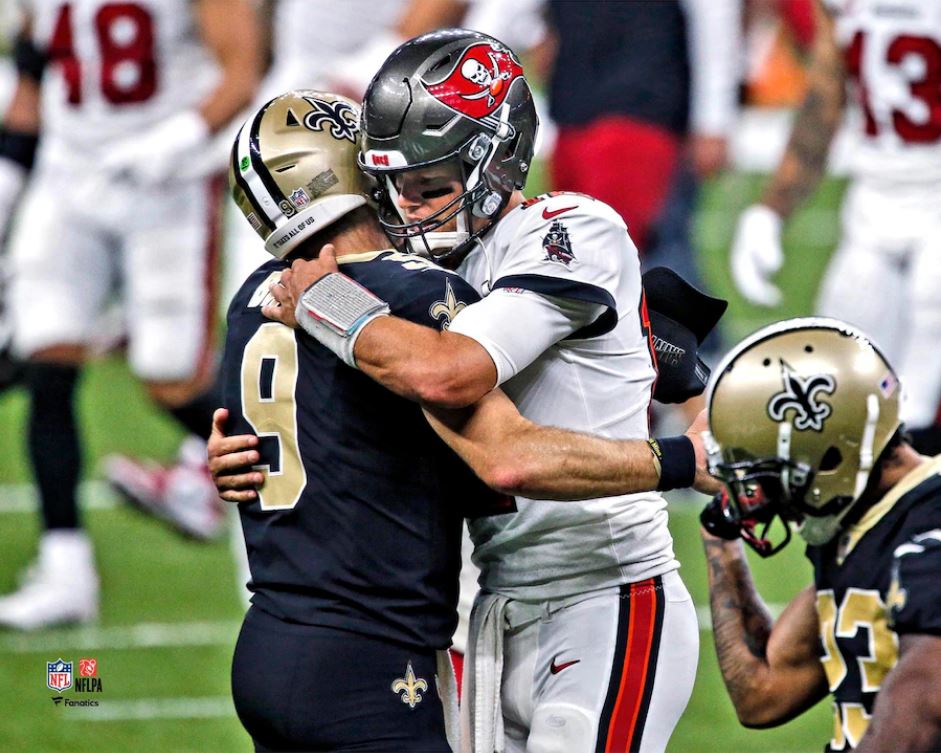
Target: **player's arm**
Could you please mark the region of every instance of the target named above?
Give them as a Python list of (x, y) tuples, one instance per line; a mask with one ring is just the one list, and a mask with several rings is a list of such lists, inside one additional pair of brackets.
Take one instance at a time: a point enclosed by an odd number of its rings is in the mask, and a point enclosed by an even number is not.
[[(468, 409), (451, 410), (425, 406), (426, 417), (433, 429), (474, 471), (488, 486), (500, 492), (537, 499), (576, 500), (687, 486), (689, 479), (676, 480), (684, 462), (689, 473), (691, 458), (681, 456), (688, 449), (663, 441), (664, 451), (677, 453), (658, 465), (647, 442), (642, 440), (610, 440), (587, 434), (534, 424), (521, 416), (515, 406), (501, 390), (494, 390)], [(706, 493), (712, 492), (716, 482), (705, 471), (705, 453), (698, 433), (706, 424), (704, 412), (686, 434), (695, 453), (696, 487)]]
[(27, 18), (15, 42), (14, 55), (16, 70), (16, 81), (11, 99), (4, 112), (0, 114), (0, 242), (5, 237), (12, 214), (29, 172), (32, 168), (38, 144), (40, 124), (40, 101), (39, 84), (45, 64), (45, 57), (33, 44), (29, 33), (30, 23)]
[(918, 635), (903, 635), (900, 640), (900, 656), (897, 664), (887, 676), (877, 696), (872, 718), (863, 739), (855, 749), (858, 753), (877, 753), (890, 750), (900, 753), (935, 750), (941, 734), (941, 636), (924, 634)]
[(845, 97), (845, 69), (840, 50), (837, 44), (833, 19), (820, 0), (814, 0), (815, 37), (812, 45), (806, 94), (798, 111), (784, 155), (760, 202), (772, 209), (779, 217), (786, 218), (815, 190), (824, 172), (832, 140), (841, 120)]
[(815, 603), (815, 591), (812, 586), (802, 590), (775, 621), (758, 593), (750, 573), (741, 541), (726, 541), (712, 536), (703, 529), (702, 534), (707, 562), (714, 643), (722, 676), (739, 720), (746, 727), (766, 727), (779, 725), (795, 717), (823, 698), (827, 692), (826, 678), (818, 657), (819, 631)]
[(198, 0), (195, 6), (197, 21), (204, 44), (214, 56), (221, 70), (221, 77), (216, 87), (199, 106), (199, 113), (212, 133), (225, 125), (250, 103), (263, 71), (262, 31), (253, 6), (248, 0)]

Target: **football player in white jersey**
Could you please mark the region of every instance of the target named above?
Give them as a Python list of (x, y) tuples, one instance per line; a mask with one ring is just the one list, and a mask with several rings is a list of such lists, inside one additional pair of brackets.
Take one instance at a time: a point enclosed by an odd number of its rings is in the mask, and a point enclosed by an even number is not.
[[(385, 231), (406, 241), (414, 251), (450, 262), (485, 298), (458, 313), (449, 331), (437, 333), (382, 314), (370, 295), (340, 295), (354, 315), (349, 326), (333, 326), (298, 306), (300, 325), (342, 357), (394, 391), (433, 406), (460, 408), (501, 386), (528, 420), (620, 439), (648, 439), (648, 409), (655, 377), (637, 253), (618, 214), (588, 196), (563, 193), (526, 200), (521, 192), (530, 167), (538, 123), (529, 88), (515, 54), (491, 37), (463, 30), (445, 30), (411, 40), (390, 55), (370, 85), (364, 101), (362, 166), (376, 177), (384, 193)], [(510, 509), (484, 510), (470, 522), (483, 587), (474, 609), (463, 693), (469, 722), (465, 743), (474, 751), (525, 751), (663, 750), (692, 690), (698, 653), (698, 630), (692, 601), (678, 574), (662, 495), (654, 492), (575, 502), (537, 502), (517, 494)], [(693, 448), (684, 438), (655, 443), (663, 490), (692, 482)], [(278, 301), (318, 288), (321, 278), (342, 283), (328, 250), (318, 260), (295, 264), (286, 293), (272, 286)]]
[(29, 361), (26, 378), (31, 399), (28, 444), (41, 499), (44, 522), (37, 565), (19, 591), (0, 600), (0, 624), (23, 629), (93, 618), (98, 610), (98, 581), (89, 538), (82, 529), (75, 499), (81, 455), (74, 403), (75, 386), (99, 317), (117, 279), (126, 308), (130, 366), (154, 399), (191, 431), (208, 435), (215, 397), (211, 333), (217, 217), (224, 165), (203, 164), (200, 158), (212, 135), (249, 103), (261, 73), (261, 44), (255, 12), (249, 0), (138, 0), (116, 3), (105, 0), (23, 0), (28, 38), (49, 59), (38, 86), (21, 75), (17, 86), (28, 95), (14, 100), (5, 122), (32, 118), (38, 124), (42, 146), (11, 239), (11, 308), (14, 350)]
[(918, 0), (815, 0), (816, 32), (809, 76), (809, 89), (795, 122), (788, 147), (759, 204), (749, 207), (741, 217), (732, 250), (732, 274), (741, 293), (755, 304), (777, 305), (781, 293), (770, 280), (783, 262), (780, 237), (782, 224), (818, 184), (826, 164), (829, 145), (844, 111), (849, 109), (857, 142), (850, 161), (851, 182), (842, 206), (842, 238), (830, 263), (817, 298), (818, 313), (847, 320), (868, 332), (897, 366), (907, 392), (901, 415), (921, 452), (941, 452), (938, 432), (933, 427), (941, 398), (941, 273), (941, 213), (937, 210), (941, 185), (941, 3)]

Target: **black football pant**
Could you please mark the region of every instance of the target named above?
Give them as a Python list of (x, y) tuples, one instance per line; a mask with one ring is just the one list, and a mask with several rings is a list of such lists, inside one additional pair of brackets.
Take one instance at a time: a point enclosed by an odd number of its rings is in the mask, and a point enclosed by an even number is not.
[(385, 753), (445, 753), (450, 751), (445, 732), (444, 712), (436, 686), (436, 651), (414, 649), (363, 635), (330, 628), (285, 622), (253, 606), (246, 616), (235, 649), (232, 672), (232, 688), (235, 707), (243, 725), (253, 739), (257, 751), (371, 751)]

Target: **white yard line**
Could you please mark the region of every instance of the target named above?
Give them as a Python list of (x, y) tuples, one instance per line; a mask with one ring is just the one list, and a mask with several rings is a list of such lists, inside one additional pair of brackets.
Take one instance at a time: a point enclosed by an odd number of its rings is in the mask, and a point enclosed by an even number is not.
[[(23, 483), (19, 484), (0, 484), (0, 514), (23, 513), (34, 513), (38, 508), (38, 498), (36, 488), (32, 483)], [(106, 482), (98, 480), (89, 480), (81, 483), (79, 487), (79, 501), (83, 509), (90, 510), (114, 509), (118, 504), (117, 494), (110, 488)]]
[(70, 721), (93, 722), (159, 719), (198, 719), (228, 717), (235, 717), (235, 711), (231, 697), (222, 697), (160, 698), (145, 698), (127, 701), (99, 700), (97, 707), (63, 707), (62, 719)]
[(89, 626), (77, 628), (51, 630), (35, 633), (0, 633), (0, 653), (23, 654), (37, 653), (46, 654), (53, 659), (61, 653), (82, 650), (116, 650), (217, 645), (233, 646), (240, 625), (240, 621), (197, 621), (173, 623), (140, 623), (132, 625), (99, 628)]

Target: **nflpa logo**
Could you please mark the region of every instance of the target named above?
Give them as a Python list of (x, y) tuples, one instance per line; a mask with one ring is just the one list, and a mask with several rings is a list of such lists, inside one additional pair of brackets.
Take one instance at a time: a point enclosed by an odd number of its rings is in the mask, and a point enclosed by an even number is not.
[(81, 677), (93, 677), (97, 676), (97, 660), (93, 658), (83, 658), (79, 660), (79, 673)]

